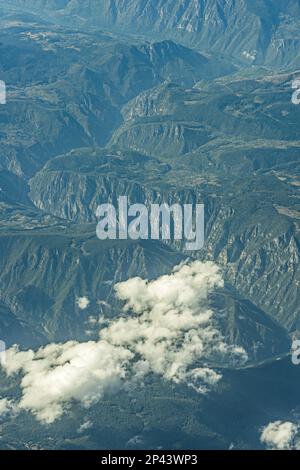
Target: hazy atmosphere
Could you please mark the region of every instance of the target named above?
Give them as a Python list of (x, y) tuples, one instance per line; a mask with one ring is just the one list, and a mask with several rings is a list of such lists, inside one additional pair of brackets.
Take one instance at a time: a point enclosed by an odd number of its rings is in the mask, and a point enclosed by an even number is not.
[(0, 450), (136, 450), (140, 449), (207, 450), (300, 449), (300, 0), (0, 0)]

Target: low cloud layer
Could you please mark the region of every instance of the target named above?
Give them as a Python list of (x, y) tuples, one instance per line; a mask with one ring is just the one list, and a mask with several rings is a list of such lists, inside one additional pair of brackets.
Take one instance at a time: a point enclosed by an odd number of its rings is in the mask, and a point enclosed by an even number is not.
[(295, 443), (295, 438), (297, 434), (299, 429), (298, 425), (291, 422), (276, 421), (268, 424), (262, 431), (260, 440), (264, 444), (269, 448), (279, 450), (289, 450), (298, 447), (298, 444)]
[(121, 317), (102, 325), (99, 334), (99, 340), (82, 343), (71, 341), (64, 344), (51, 344), (36, 351), (21, 351), (15, 346), (8, 351), (5, 369), (8, 375), (21, 373), (22, 398), (18, 404), (19, 409), (30, 410), (41, 422), (50, 423), (62, 416), (75, 399), (87, 407), (100, 400), (105, 395), (142, 383), (145, 376), (153, 372), (169, 381), (185, 384), (192, 387), (200, 393), (205, 393), (221, 379), (221, 374), (211, 368), (210, 363), (219, 364), (231, 360), (244, 362), (247, 357), (243, 348), (227, 345), (217, 326), (213, 313), (207, 306), (207, 297), (215, 288), (224, 286), (218, 267), (212, 263), (202, 263), (197, 261), (190, 264), (177, 266), (172, 273), (161, 277), (153, 281), (148, 281), (137, 278), (131, 279), (116, 286), (116, 295), (126, 303)]

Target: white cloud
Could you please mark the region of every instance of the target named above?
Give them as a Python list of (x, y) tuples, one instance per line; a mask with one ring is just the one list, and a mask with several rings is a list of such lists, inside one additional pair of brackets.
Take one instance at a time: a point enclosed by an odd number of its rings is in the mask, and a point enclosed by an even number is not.
[(231, 360), (244, 362), (247, 357), (245, 351), (241, 348), (228, 345), (221, 334), (214, 313), (207, 306), (207, 296), (217, 287), (223, 287), (223, 281), (218, 268), (212, 263), (202, 263), (197, 261), (190, 264), (177, 266), (172, 273), (151, 281), (135, 278), (116, 285), (116, 292), (119, 298), (125, 301), (124, 314), (101, 327), (98, 340), (81, 343), (72, 340), (64, 344), (51, 344), (36, 351), (20, 351), (16, 346), (7, 351), (6, 373), (11, 374), (21, 371), (22, 377), (21, 383), (22, 393), (18, 408), (32, 411), (40, 421), (51, 423), (61, 416), (68, 408), (74, 400), (80, 401), (86, 407), (100, 400), (104, 394), (109, 394), (141, 382), (148, 373), (158, 374), (167, 380), (188, 385), (203, 394), (221, 380), (221, 374), (212, 369), (208, 364), (228, 364)]
[(257, 51), (243, 51), (242, 55), (246, 58), (253, 61), (255, 60), (257, 55)]
[(296, 435), (298, 431), (298, 427), (295, 423), (289, 422), (275, 421), (270, 423), (265, 427), (263, 428), (260, 439), (263, 444), (270, 448), (280, 450), (285, 450), (292, 449), (294, 440)]
[(36, 415), (38, 419), (47, 423), (51, 423), (61, 416), (68, 405), (74, 400), (80, 400), (86, 407), (98, 400), (106, 393), (110, 393), (120, 388), (126, 375), (126, 367), (131, 356), (131, 352), (123, 348), (116, 348), (104, 341), (80, 343), (73, 341), (63, 344), (52, 344), (40, 349), (36, 352), (30, 351), (26, 353), (20, 352), (16, 347), (9, 349), (6, 368), (8, 375), (21, 370), (23, 375), (21, 386), (23, 393), (19, 405), (20, 409), (30, 410)]
[(103, 316), (105, 315), (99, 315), (98, 317), (94, 316), (91, 316), (88, 318), (86, 323), (92, 326), (99, 326), (104, 325), (109, 323), (108, 319)]
[(92, 428), (93, 424), (90, 420), (86, 420), (83, 424), (81, 424), (78, 430), (78, 433), (83, 433), (85, 431), (90, 430), (88, 429)]
[(79, 309), (84, 310), (89, 306), (90, 302), (88, 298), (84, 296), (85, 297), (80, 297), (76, 299), (76, 302), (79, 308)]

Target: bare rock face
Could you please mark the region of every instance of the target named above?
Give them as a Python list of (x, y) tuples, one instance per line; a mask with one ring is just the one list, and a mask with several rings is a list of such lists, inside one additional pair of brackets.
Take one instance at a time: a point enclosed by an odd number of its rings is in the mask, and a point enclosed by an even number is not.
[(250, 0), (215, 0), (211, 1), (203, 0), (159, 0), (155, 2), (138, 0), (86, 0), (81, 2), (52, 0), (11, 0), (8, 4), (20, 7), (27, 11), (39, 14), (45, 12), (47, 16), (60, 23), (87, 29), (114, 29), (129, 33), (139, 33), (153, 35), (157, 34), (187, 43), (211, 54), (219, 54), (232, 57), (241, 64), (248, 65), (258, 64), (279, 67), (299, 67), (300, 62), (299, 49), (299, 17), (300, 7), (298, 2), (293, 0)]

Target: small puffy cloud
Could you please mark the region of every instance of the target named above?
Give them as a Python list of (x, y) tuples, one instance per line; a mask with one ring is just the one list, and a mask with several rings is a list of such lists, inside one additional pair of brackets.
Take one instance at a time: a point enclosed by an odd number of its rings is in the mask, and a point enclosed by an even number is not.
[(93, 424), (90, 420), (86, 420), (83, 424), (81, 424), (78, 430), (78, 433), (82, 433), (92, 428)]
[(20, 409), (29, 410), (42, 422), (51, 423), (61, 417), (75, 399), (87, 407), (100, 400), (103, 396), (141, 383), (147, 374), (153, 373), (175, 383), (185, 384), (200, 393), (205, 393), (219, 382), (221, 375), (208, 364), (220, 364), (240, 361), (242, 364), (247, 356), (243, 349), (226, 343), (218, 327), (214, 312), (207, 307), (207, 297), (215, 288), (223, 286), (223, 280), (216, 264), (196, 262), (176, 267), (171, 274), (149, 282), (138, 277), (116, 285), (116, 294), (125, 304), (123, 313), (117, 318), (105, 323), (101, 321), (101, 327), (98, 340), (81, 343), (70, 341), (64, 344), (51, 344), (36, 351), (20, 351), (16, 346), (7, 351), (7, 362), (5, 368), (7, 374), (21, 373), (21, 382), (22, 396), (18, 404)]
[(299, 427), (295, 424), (291, 422), (276, 421), (270, 423), (265, 427), (263, 428), (260, 439), (263, 444), (270, 448), (278, 450), (288, 450), (294, 448), (294, 440), (298, 431)]
[(95, 335), (95, 332), (92, 330), (85, 330), (85, 335), (89, 337), (91, 337)]
[(242, 55), (247, 59), (253, 61), (255, 60), (257, 55), (257, 51), (243, 51)]
[(93, 316), (91, 316), (88, 318), (86, 323), (92, 326), (97, 326), (106, 325), (110, 322), (102, 315), (97, 316), (99, 317)]
[(85, 296), (83, 297), (78, 297), (76, 300), (77, 306), (78, 304), (79, 309), (84, 310), (88, 307), (90, 303), (89, 299)]
[(100, 327), (104, 327), (104, 324), (106, 327), (109, 323), (109, 320), (102, 315), (97, 316), (99, 317), (93, 316), (89, 316), (86, 322), (87, 328), (85, 331), (86, 336), (90, 337), (94, 337), (97, 336)]
[(87, 321), (88, 324), (93, 325), (97, 325), (98, 323), (98, 319), (96, 317), (90, 316)]

